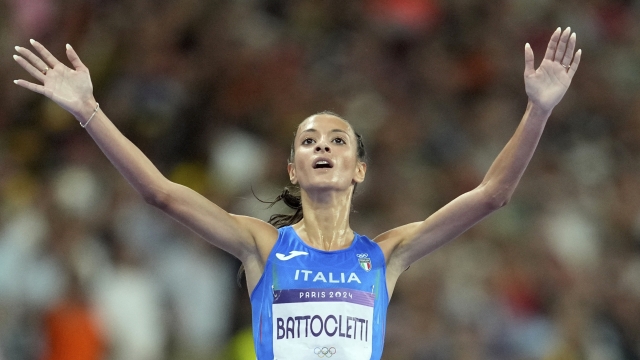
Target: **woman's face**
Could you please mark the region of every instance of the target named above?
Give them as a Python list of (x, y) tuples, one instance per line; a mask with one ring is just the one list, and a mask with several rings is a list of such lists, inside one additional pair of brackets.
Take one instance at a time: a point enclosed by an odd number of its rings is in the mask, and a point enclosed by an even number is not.
[(309, 117), (299, 125), (294, 142), (294, 157), (293, 162), (287, 166), (292, 184), (299, 184), (301, 188), (307, 191), (314, 189), (327, 189), (342, 190), (347, 189), (351, 186), (364, 180), (367, 165), (357, 159), (357, 140), (354, 132), (346, 122), (338, 117), (326, 113)]

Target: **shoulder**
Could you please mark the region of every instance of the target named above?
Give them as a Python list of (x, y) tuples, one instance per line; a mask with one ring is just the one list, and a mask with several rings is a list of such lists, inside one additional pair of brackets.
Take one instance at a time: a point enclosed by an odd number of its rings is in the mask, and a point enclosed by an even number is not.
[(251, 294), (262, 275), (269, 256), (277, 241), (279, 236), (278, 229), (266, 222), (256, 218), (240, 215), (231, 214), (235, 221), (241, 224), (250, 234), (253, 240), (252, 246), (241, 254), (238, 258), (242, 263), (245, 270), (247, 285), (250, 294)]
[(401, 246), (402, 243), (408, 239), (415, 237), (419, 229), (421, 222), (414, 222), (391, 229), (375, 237), (372, 241), (376, 242), (383, 252), (387, 265), (389, 265), (390, 261)]
[(257, 255), (265, 261), (271, 251), (279, 236), (279, 231), (272, 225), (262, 220), (253, 217), (231, 214), (232, 217), (245, 228), (248, 230), (254, 240), (255, 248), (249, 251), (246, 257), (251, 257)]
[(357, 237), (359, 246), (371, 247), (380, 248), (379, 244), (376, 242), (374, 237), (373, 239), (366, 235), (356, 233), (356, 237)]

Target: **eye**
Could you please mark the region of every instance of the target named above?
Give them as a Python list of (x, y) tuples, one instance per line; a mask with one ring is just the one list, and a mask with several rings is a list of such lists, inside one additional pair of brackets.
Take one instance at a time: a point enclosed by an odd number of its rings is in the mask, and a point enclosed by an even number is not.
[(308, 145), (313, 143), (315, 141), (311, 138), (306, 138), (302, 141), (302, 145)]
[(334, 139), (333, 138), (333, 142), (339, 144), (346, 144), (346, 142), (343, 138), (339, 137), (338, 137)]

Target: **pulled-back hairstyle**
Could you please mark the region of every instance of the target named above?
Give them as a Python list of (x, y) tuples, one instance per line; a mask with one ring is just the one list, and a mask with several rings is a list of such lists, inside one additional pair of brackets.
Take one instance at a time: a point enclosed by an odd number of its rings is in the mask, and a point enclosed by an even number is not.
[[(304, 215), (302, 205), (299, 185), (289, 185), (285, 187), (281, 194), (271, 201), (263, 201), (254, 194), (258, 201), (269, 204), (268, 209), (282, 201), (288, 207), (293, 210), (293, 214), (275, 214), (270, 217), (268, 223), (279, 229), (279, 228), (295, 224), (302, 220)], [(353, 130), (357, 141), (357, 149), (356, 154), (359, 161), (366, 162), (366, 152), (362, 136)], [(353, 129), (350, 123), (342, 117), (337, 114), (330, 111), (323, 111), (312, 115), (330, 115), (339, 118), (349, 125)], [(290, 154), (288, 162), (293, 164), (295, 153), (295, 138), (297, 134), (296, 130), (291, 146)], [(238, 286), (241, 286), (241, 278), (244, 271), (244, 265), (241, 265), (237, 277)], [(357, 186), (357, 183), (354, 187), (354, 193)]]
[[(295, 224), (303, 219), (303, 212), (299, 185), (289, 185), (284, 188), (283, 192), (272, 201), (266, 201), (258, 200), (264, 203), (268, 203), (270, 208), (281, 201), (288, 207), (294, 210), (293, 214), (273, 214), (267, 222), (277, 228)], [(359, 161), (366, 162), (366, 152), (362, 136), (353, 130), (357, 141), (357, 149), (356, 154)], [(295, 138), (297, 134), (297, 129), (294, 133), (294, 138), (291, 144), (290, 154), (288, 162), (293, 164), (295, 153)], [(322, 111), (313, 115), (330, 115), (339, 118), (349, 125), (353, 129), (349, 122), (337, 114), (330, 111)]]

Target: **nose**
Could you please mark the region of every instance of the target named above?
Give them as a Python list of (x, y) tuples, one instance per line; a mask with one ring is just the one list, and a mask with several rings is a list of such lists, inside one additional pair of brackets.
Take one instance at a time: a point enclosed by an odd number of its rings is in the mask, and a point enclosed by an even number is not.
[(331, 152), (331, 149), (329, 145), (325, 143), (318, 143), (314, 150), (317, 152), (321, 152), (323, 151), (329, 153)]

